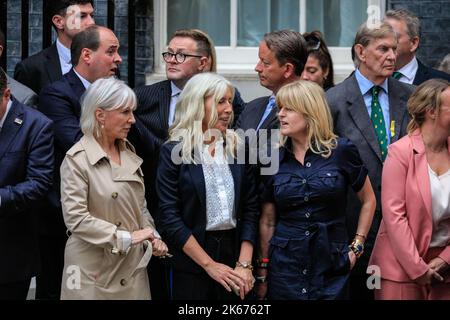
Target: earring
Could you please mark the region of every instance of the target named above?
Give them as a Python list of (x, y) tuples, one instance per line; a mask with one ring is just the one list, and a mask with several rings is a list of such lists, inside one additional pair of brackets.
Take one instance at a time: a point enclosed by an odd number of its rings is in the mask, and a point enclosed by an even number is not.
[(104, 129), (104, 125), (102, 123), (101, 125), (101, 129)]

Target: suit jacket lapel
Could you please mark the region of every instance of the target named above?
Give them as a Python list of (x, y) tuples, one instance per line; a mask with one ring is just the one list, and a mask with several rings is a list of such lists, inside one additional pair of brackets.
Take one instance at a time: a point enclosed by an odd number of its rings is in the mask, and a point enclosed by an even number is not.
[(23, 114), (23, 110), (21, 105), (17, 101), (13, 101), (11, 108), (6, 118), (0, 133), (0, 159), (2, 159), (4, 155), (13, 141), (19, 130), (24, 124)]
[(427, 213), (430, 218), (432, 217), (431, 199), (431, 195), (430, 182), (428, 171), (428, 163), (426, 157), (425, 148), (420, 134), (417, 130), (411, 137), (412, 142), (414, 151), (414, 164), (416, 169), (416, 173), (415, 177), (417, 181), (417, 185), (426, 208)]
[(356, 127), (360, 130), (362, 134), (377, 156), (381, 160), (381, 152), (376, 135), (371, 122), (362, 94), (360, 94), (360, 89), (357, 83), (356, 77), (353, 75), (349, 80), (349, 84), (347, 87), (347, 94), (346, 92), (347, 101), (349, 105), (348, 109), (349, 113), (353, 119)]
[(201, 204), (201, 208), (206, 208), (206, 190), (203, 171), (202, 165), (189, 164), (188, 166), (191, 177)]
[(47, 70), (48, 76), (50, 80), (50, 83), (58, 80), (62, 78), (62, 73), (60, 61), (59, 56), (57, 50), (56, 43), (53, 43), (51, 47), (47, 50), (45, 55), (47, 60), (45, 64), (45, 69)]
[(417, 85), (416, 86), (425, 81), (428, 77), (428, 70), (426, 66), (418, 60), (418, 68), (415, 76), (413, 81), (413, 85)]
[[(79, 102), (81, 97), (84, 93), (86, 90), (83, 84), (78, 76), (77, 76), (72, 68), (65, 76), (71, 87), (75, 95)], [(77, 111), (77, 113), (79, 117), (81, 113), (81, 109), (80, 102), (79, 104), (78, 102), (76, 113)]]
[(239, 196), (241, 193), (241, 179), (242, 181), (241, 172), (242, 166), (234, 163), (230, 164), (229, 163), (230, 170), (232, 174), (234, 182), (234, 212), (238, 213), (236, 211), (239, 206), (239, 202), (240, 198)]
[(400, 135), (401, 125), (404, 115), (407, 112), (405, 107), (407, 104), (408, 97), (404, 91), (399, 88), (396, 82), (391, 78), (388, 79), (389, 97), (389, 109), (391, 121), (391, 124), (394, 120), (394, 136), (390, 138), (392, 143), (398, 140)]
[[(251, 124), (248, 128), (252, 128), (256, 129), (258, 125), (261, 120), (264, 113), (270, 97), (266, 97), (266, 98), (261, 100), (259, 105), (256, 108), (254, 117), (252, 117)], [(264, 125), (270, 116), (271, 115), (269, 115), (264, 122), (261, 127), (262, 128), (264, 128)]]
[(161, 123), (161, 128), (164, 128), (164, 132), (168, 132), (168, 122), (170, 105), (171, 95), (171, 88), (170, 81), (165, 81), (162, 85), (160, 90), (158, 99), (159, 103), (159, 112)]

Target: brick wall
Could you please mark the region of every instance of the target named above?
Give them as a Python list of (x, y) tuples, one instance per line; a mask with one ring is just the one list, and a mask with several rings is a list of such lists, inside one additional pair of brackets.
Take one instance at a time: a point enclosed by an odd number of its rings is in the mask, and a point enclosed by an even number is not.
[(421, 22), (422, 31), (421, 36), (421, 43), (417, 55), (424, 63), (430, 66), (436, 66), (444, 56), (450, 52), (450, 0), (435, 0), (431, 1), (415, 0), (387, 0), (388, 4), (387, 7), (391, 9), (404, 8), (408, 9), (418, 16)]
[[(135, 0), (137, 6), (135, 21), (136, 29), (135, 38), (136, 42), (135, 73), (135, 86), (142, 85), (145, 83), (145, 72), (151, 72), (153, 65), (153, 10), (152, 1), (144, 0)], [(21, 2), (14, 0), (7, 0), (8, 19), (6, 32), (7, 36), (7, 72), (12, 76), (14, 72), (14, 67), (21, 59)], [(121, 77), (124, 81), (128, 81), (128, 0), (108, 0), (115, 1), (115, 32), (121, 45), (119, 51), (122, 57), (123, 62), (120, 68)], [(43, 0), (30, 0), (29, 15), (29, 55), (39, 52), (42, 48), (42, 29), (43, 25), (42, 6)], [(97, 24), (107, 26), (107, 0), (94, 0), (95, 10), (95, 19)], [(53, 41), (55, 38), (55, 32), (53, 32)]]

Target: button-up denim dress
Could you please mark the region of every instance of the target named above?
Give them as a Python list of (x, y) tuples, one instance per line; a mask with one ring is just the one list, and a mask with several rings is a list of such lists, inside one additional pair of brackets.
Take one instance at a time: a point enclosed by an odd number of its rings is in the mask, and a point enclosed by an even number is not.
[(367, 170), (363, 164), (356, 147), (347, 139), (340, 138), (336, 147), (328, 158), (323, 157), (308, 150), (303, 164), (297, 161), (291, 151), (289, 142), (280, 149), (280, 165), (278, 173), (266, 179), (263, 201), (276, 203), (277, 224), (269, 248), (268, 299), (347, 299), (347, 284), (350, 272), (350, 263), (348, 255), (348, 239), (345, 221), (345, 212), (347, 193), (349, 186), (357, 193), (363, 186), (367, 176)]

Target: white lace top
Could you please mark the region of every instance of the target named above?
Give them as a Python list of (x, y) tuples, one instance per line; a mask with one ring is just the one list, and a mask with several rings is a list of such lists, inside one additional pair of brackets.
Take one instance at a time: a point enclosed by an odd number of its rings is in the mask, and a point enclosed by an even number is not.
[(234, 181), (231, 171), (224, 155), (223, 140), (221, 139), (215, 143), (215, 156), (211, 156), (208, 150), (209, 145), (204, 144), (202, 155), (202, 165), (205, 182), (206, 196), (206, 204), (207, 222), (206, 231), (228, 230), (236, 227), (236, 219), (234, 209), (234, 199), (235, 195), (234, 188)]

